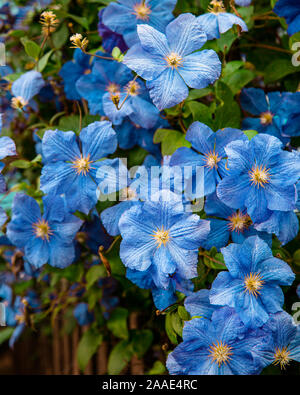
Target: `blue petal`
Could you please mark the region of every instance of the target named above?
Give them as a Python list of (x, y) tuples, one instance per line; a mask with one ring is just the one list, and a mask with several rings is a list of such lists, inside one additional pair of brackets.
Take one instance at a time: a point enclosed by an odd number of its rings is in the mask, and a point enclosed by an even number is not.
[(181, 103), (188, 95), (189, 90), (184, 81), (176, 70), (171, 68), (169, 68), (166, 70), (154, 80), (147, 82), (147, 87), (149, 90), (150, 96), (152, 100), (158, 109), (161, 110), (172, 107), (177, 104)]
[(247, 88), (249, 89), (244, 89), (241, 94), (240, 101), (241, 99), (241, 105), (243, 109), (253, 115), (257, 115), (257, 116), (269, 110), (268, 104), (266, 98), (265, 92), (261, 89), (251, 88)]
[(13, 95), (16, 97), (22, 97), (28, 103), (35, 95), (39, 93), (42, 88), (45, 84), (42, 76), (40, 72), (34, 71), (29, 71), (24, 74), (15, 81), (13, 82), (11, 90)]
[(0, 159), (3, 159), (8, 156), (13, 156), (17, 154), (16, 151), (16, 147), (14, 141), (10, 138), (6, 136), (0, 138)]
[(195, 51), (200, 49), (204, 45), (207, 40), (207, 36), (203, 31), (199, 22), (195, 16), (189, 13), (184, 13), (186, 14), (182, 14), (169, 24), (166, 28), (166, 34), (171, 50), (181, 56), (185, 56), (190, 54)]
[(44, 133), (42, 145), (43, 155), (46, 161), (74, 161), (75, 159), (80, 157), (80, 151), (76, 140), (76, 136), (74, 132), (64, 132), (57, 130), (49, 130)]
[(142, 48), (149, 53), (157, 56), (166, 57), (170, 52), (169, 44), (168, 44), (166, 36), (162, 33), (155, 29), (151, 26), (144, 24), (138, 25), (137, 30), (141, 44)]

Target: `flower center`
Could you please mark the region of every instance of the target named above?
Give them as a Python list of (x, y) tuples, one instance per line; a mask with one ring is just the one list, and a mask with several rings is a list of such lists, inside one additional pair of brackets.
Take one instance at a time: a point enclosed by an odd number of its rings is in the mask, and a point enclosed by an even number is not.
[(45, 240), (49, 241), (51, 235), (53, 235), (53, 231), (51, 230), (49, 225), (48, 222), (43, 219), (40, 219), (38, 222), (33, 224), (34, 234), (35, 232), (36, 237), (41, 238), (43, 239), (41, 240)]
[(242, 232), (250, 226), (251, 222), (249, 215), (245, 214), (246, 215), (243, 214), (239, 211), (238, 211), (232, 215), (228, 218), (229, 222), (228, 226), (231, 231)]
[(118, 84), (111, 82), (107, 85), (106, 90), (110, 93), (116, 93), (120, 91), (120, 88)]
[(205, 166), (211, 168), (211, 169), (216, 168), (218, 167), (218, 163), (222, 160), (221, 159), (214, 151), (212, 152), (210, 152), (204, 155), (205, 157), (206, 162)]
[(273, 116), (275, 116), (270, 112), (265, 112), (263, 113), (262, 113), (260, 117), (260, 121), (262, 125), (268, 125), (272, 124), (273, 120)]
[(269, 183), (270, 177), (269, 169), (265, 168), (267, 167), (262, 165), (259, 166), (255, 165), (249, 173), (250, 179), (252, 181), (252, 185), (254, 185), (258, 187), (264, 187), (264, 184)]
[(232, 347), (229, 346), (221, 341), (222, 342), (217, 341), (217, 344), (213, 343), (210, 347), (209, 354), (210, 352), (209, 357), (211, 357), (213, 362), (216, 362), (219, 366), (220, 367), (222, 363), (226, 363), (231, 359), (232, 351)]
[(183, 58), (179, 55), (173, 52), (169, 54), (165, 59), (169, 67), (176, 68), (180, 67), (182, 64)]
[(249, 292), (249, 294), (253, 295), (256, 297), (258, 296), (260, 292), (259, 292), (263, 286), (264, 282), (261, 275), (257, 273), (251, 273), (245, 277), (244, 282), (245, 292)]
[(291, 352), (287, 351), (287, 347), (282, 347), (284, 348), (277, 348), (275, 349), (274, 360), (273, 364), (276, 365), (280, 364), (281, 369), (285, 369), (287, 365), (288, 365), (291, 358), (289, 357), (290, 353)]
[(134, 7), (134, 13), (136, 16), (136, 18), (141, 20), (148, 21), (151, 13), (151, 8), (145, 4), (145, 0), (141, 3), (135, 4)]
[(128, 92), (130, 96), (137, 96), (139, 94), (140, 86), (136, 81), (130, 81), (127, 85), (126, 90), (127, 94)]
[(208, 12), (216, 14), (224, 12), (226, 12), (226, 10), (224, 6), (223, 1), (213, 0), (210, 2), (210, 6), (208, 8)]
[(12, 98), (11, 103), (12, 108), (17, 109), (23, 109), (23, 107), (25, 107), (27, 103), (21, 96), (16, 97)]
[(91, 166), (92, 161), (90, 159), (90, 154), (87, 155), (87, 157), (83, 157), (82, 153), (81, 156), (74, 161), (72, 166), (75, 170), (78, 175), (83, 174), (86, 176), (92, 167)]
[(152, 236), (155, 238), (157, 246), (157, 248), (160, 248), (163, 243), (164, 247), (169, 242), (170, 238), (169, 231), (164, 229), (163, 225), (161, 229), (157, 229)]

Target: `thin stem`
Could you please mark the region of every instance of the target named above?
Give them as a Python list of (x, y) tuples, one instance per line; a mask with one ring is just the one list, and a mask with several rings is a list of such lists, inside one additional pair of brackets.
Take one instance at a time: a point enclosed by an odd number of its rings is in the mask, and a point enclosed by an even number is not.
[(199, 255), (204, 257), (212, 261), (213, 262), (223, 266), (226, 267), (226, 265), (222, 262), (213, 258), (204, 252), (201, 252), (200, 250)]
[(77, 107), (78, 105), (79, 115), (79, 132), (81, 131), (82, 127), (82, 112), (81, 107), (78, 101), (76, 101)]
[(106, 57), (95, 54), (89, 53), (91, 52), (86, 52), (86, 51), (82, 49), (82, 52), (87, 55), (95, 57), (102, 59), (109, 60), (116, 60), (112, 57)]
[[(121, 110), (123, 106), (127, 100), (130, 94), (130, 91), (128, 90), (127, 94), (120, 106), (116, 105), (117, 109), (120, 110)], [(138, 75), (136, 75), (132, 81), (133, 82), (135, 82), (138, 77)]]
[(292, 51), (277, 47), (269, 46), (271, 45), (261, 44), (243, 44), (239, 46), (242, 47), (254, 47), (263, 48), (275, 51), (291, 54), (293, 53)]

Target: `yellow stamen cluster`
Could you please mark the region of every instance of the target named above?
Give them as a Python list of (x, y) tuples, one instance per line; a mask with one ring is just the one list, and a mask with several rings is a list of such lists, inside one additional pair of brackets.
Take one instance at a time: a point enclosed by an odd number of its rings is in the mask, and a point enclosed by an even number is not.
[(11, 103), (12, 108), (21, 110), (22, 109), (28, 104), (21, 96), (16, 97), (12, 98)]
[(112, 82), (108, 84), (106, 88), (107, 91), (111, 93), (111, 94), (120, 92), (120, 88), (118, 84), (114, 83), (112, 83)]
[(176, 53), (172, 52), (167, 56), (165, 57), (166, 63), (167, 61), (168, 66), (176, 69), (182, 65), (183, 58), (179, 55)]
[(161, 229), (158, 228), (154, 233), (152, 236), (156, 240), (157, 248), (159, 248), (163, 245), (166, 246), (166, 245), (170, 240), (170, 238), (169, 231), (164, 229), (163, 225)]
[(136, 18), (141, 20), (148, 21), (151, 13), (151, 8), (145, 4), (145, 0), (141, 3), (135, 4), (133, 10), (134, 8), (133, 14), (136, 15)]
[(229, 346), (221, 341), (217, 341), (216, 345), (214, 342), (210, 347), (209, 353), (209, 357), (213, 358), (212, 359), (212, 361), (217, 363), (219, 367), (224, 363), (228, 363), (231, 358), (232, 354), (232, 347)]
[(257, 273), (251, 273), (245, 277), (244, 282), (245, 292), (249, 292), (249, 294), (254, 295), (256, 298), (259, 294), (261, 289), (262, 289), (264, 282), (261, 275)]
[(131, 81), (127, 84), (126, 88), (126, 92), (129, 93), (130, 96), (137, 96), (139, 93), (140, 89), (140, 85), (135, 81)]
[(46, 11), (42, 13), (40, 17), (40, 23), (42, 24), (42, 28), (43, 32), (48, 34), (55, 31), (59, 21), (56, 17), (56, 15), (51, 11)]
[(266, 166), (260, 165), (261, 166), (255, 165), (249, 173), (250, 181), (251, 179), (251, 184), (254, 185), (259, 188), (260, 187), (264, 187), (266, 183), (269, 183), (270, 179), (270, 174), (269, 169), (266, 168)]
[(262, 113), (260, 117), (260, 121), (262, 125), (268, 125), (272, 124), (273, 120), (273, 114), (270, 112), (266, 112)]
[(284, 348), (276, 348), (274, 355), (274, 360), (273, 364), (276, 365), (280, 364), (281, 369), (285, 369), (286, 367), (289, 363), (291, 359), (289, 356), (291, 352), (287, 351), (287, 347), (282, 347)]
[(43, 239), (41, 240), (45, 240), (49, 241), (51, 235), (53, 235), (53, 231), (51, 230), (49, 225), (48, 222), (43, 219), (40, 219), (38, 222), (33, 224), (33, 229), (36, 236), (37, 237)]
[(217, 0), (213, 0), (210, 2), (210, 6), (208, 8), (208, 12), (216, 14), (226, 12), (226, 10), (224, 6), (223, 1)]
[(78, 48), (82, 50), (83, 51), (85, 51), (89, 42), (86, 38), (82, 38), (84, 37), (80, 34), (78, 32), (70, 37), (70, 40), (72, 44), (71, 48)]
[(228, 226), (231, 231), (242, 232), (250, 226), (251, 222), (249, 215), (245, 214), (243, 214), (239, 211), (238, 211), (232, 215), (228, 218), (229, 222)]
[(218, 168), (218, 164), (221, 160), (221, 158), (214, 152), (216, 151), (211, 151), (203, 156), (205, 156), (205, 158), (206, 162), (205, 167), (208, 167), (212, 169), (214, 168)]
[(90, 154), (87, 155), (87, 157), (83, 157), (82, 153), (81, 156), (71, 163), (73, 163), (72, 167), (75, 169), (75, 170), (78, 175), (84, 174), (82, 175), (86, 176), (88, 172), (92, 169), (91, 165), (92, 161), (90, 159)]

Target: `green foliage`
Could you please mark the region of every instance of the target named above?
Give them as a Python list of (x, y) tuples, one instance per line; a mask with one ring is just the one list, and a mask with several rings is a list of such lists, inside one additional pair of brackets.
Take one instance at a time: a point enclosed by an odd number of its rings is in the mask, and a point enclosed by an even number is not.
[(161, 143), (161, 147), (162, 155), (172, 155), (178, 148), (183, 147), (191, 147), (191, 144), (185, 139), (185, 135), (175, 130), (163, 129), (158, 129), (155, 133), (153, 141), (155, 142), (153, 143)]
[(84, 333), (79, 343), (77, 351), (77, 356), (78, 364), (81, 370), (83, 371), (92, 357), (97, 351), (102, 342), (103, 338), (103, 337), (99, 332), (99, 331), (93, 328), (91, 328), (84, 332)]

